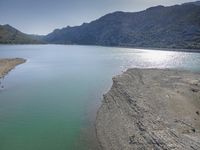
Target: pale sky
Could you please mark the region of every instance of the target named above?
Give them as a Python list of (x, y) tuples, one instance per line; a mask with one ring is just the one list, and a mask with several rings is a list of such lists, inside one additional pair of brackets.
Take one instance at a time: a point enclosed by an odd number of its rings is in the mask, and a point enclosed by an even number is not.
[(49, 33), (56, 28), (60, 28), (68, 26), (80, 25), (84, 22), (89, 22), (111, 12), (118, 11), (134, 12), (142, 10), (152, 6), (161, 5), (167, 6), (172, 5), (179, 4), (187, 2), (191, 2), (191, 0), (0, 0), (0, 24), (9, 24), (23, 32), (31, 34), (45, 34)]

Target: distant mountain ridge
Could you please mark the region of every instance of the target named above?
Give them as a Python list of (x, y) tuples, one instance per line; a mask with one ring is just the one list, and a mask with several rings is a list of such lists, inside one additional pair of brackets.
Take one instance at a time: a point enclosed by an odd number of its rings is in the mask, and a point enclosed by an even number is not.
[(184, 4), (192, 4), (200, 6), (200, 1), (196, 1), (194, 2), (189, 2)]
[[(200, 49), (200, 1), (196, 1), (180, 5), (168, 6), (170, 7), (158, 6), (152, 7), (140, 12), (120, 12), (120, 11), (108, 14), (100, 18), (89, 23), (84, 23), (79, 26), (70, 27), (70, 26), (60, 29), (56, 29), (51, 33), (45, 36), (34, 36), (23, 34), (22, 38), (23, 37), (28, 37), (28, 39), (36, 40), (38, 42), (44, 42), (52, 44), (72, 44), (91, 45), (114, 46), (137, 47), (165, 48), (190, 49)], [(2, 36), (0, 29), (0, 41)], [(12, 42), (15, 43), (15, 40)]]
[(104, 16), (90, 23), (86, 23), (79, 26), (72, 27), (68, 27), (61, 29), (56, 29), (51, 33), (45, 36), (45, 40), (50, 43), (63, 44), (79, 44), (94, 45), (117, 46), (142, 47), (169, 48), (194, 49), (200, 49), (200, 11), (199, 0), (198, 2), (172, 6), (168, 7), (160, 6), (152, 7), (140, 12), (133, 13), (127, 12), (115, 12)]
[(0, 44), (38, 44), (43, 43), (42, 41), (42, 37), (38, 38), (40, 37), (35, 35), (30, 35), (23, 33), (18, 30), (7, 24), (8, 25), (0, 25)]

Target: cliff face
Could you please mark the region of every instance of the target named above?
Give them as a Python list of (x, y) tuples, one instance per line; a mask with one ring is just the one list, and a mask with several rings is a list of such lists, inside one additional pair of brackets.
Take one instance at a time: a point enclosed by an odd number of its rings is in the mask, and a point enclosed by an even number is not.
[(168, 149), (189, 150), (200, 149), (200, 78), (200, 74), (197, 74), (184, 71), (149, 69), (130, 69), (123, 74), (114, 78), (113, 79), (113, 85), (111, 89), (104, 97), (103, 103), (98, 112), (96, 124), (97, 136), (101, 145), (103, 150), (114, 150), (153, 149)]

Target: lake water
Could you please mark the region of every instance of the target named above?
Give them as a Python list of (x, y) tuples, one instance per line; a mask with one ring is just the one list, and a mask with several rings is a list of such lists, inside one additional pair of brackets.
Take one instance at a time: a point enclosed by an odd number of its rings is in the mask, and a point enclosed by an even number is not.
[(5, 78), (0, 80), (6, 88), (0, 90), (0, 150), (82, 150), (95, 149), (95, 144), (94, 123), (97, 110), (101, 103), (102, 98), (102, 94), (108, 91), (112, 83), (112, 76), (120, 73), (130, 67), (157, 68), (175, 68), (196, 71), (200, 71), (200, 53), (195, 53), (173, 52), (153, 50), (147, 50), (123, 48), (100, 47), (94, 46), (80, 46), (58, 45), (0, 45), (0, 58), (19, 57), (27, 59), (26, 63), (19, 66), (8, 74)]

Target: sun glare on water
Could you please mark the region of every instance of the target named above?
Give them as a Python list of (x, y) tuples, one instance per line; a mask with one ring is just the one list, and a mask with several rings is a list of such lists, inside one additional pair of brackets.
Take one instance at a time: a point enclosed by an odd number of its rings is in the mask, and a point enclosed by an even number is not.
[(175, 56), (176, 58), (176, 53), (169, 52), (167, 51), (163, 51), (153, 50), (149, 51), (145, 50), (145, 51), (141, 56), (142, 60), (143, 58), (145, 62), (146, 61), (154, 63), (161, 63), (168, 62), (174, 60)]
[(142, 66), (153, 68), (155, 67), (158, 68), (163, 68), (167, 66), (170, 67), (168, 66), (172, 67), (177, 65), (183, 60), (184, 56), (185, 55), (179, 52), (166, 51), (154, 50), (140, 50), (140, 53), (137, 54), (138, 59), (140, 59), (143, 64)]

